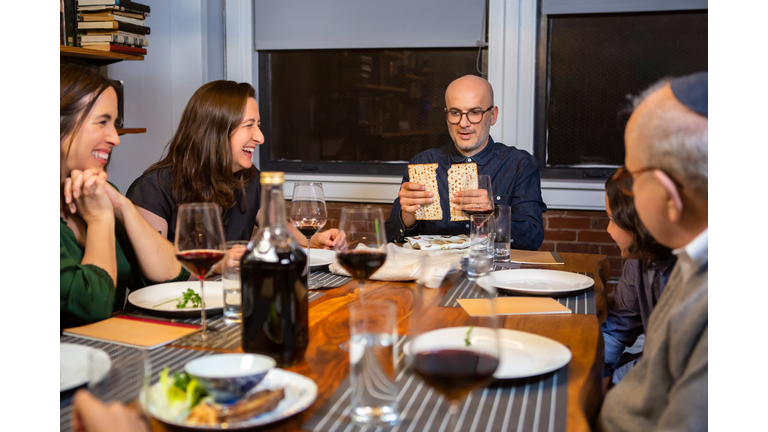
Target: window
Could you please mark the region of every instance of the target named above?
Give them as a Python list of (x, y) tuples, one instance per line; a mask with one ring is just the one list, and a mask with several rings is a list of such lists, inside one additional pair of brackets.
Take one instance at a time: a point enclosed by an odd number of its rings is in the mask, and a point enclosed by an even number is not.
[(259, 52), (259, 96), (262, 127), (266, 141), (260, 148), (260, 163), (262, 170), (278, 170), (287, 172), (402, 175), (409, 160), (418, 153), (451, 142), (446, 125), (444, 92), (449, 83), (460, 76), (478, 73), (478, 48), (432, 48), (400, 49), (353, 49), (271, 50)]
[(624, 162), (623, 132), (630, 113), (621, 111), (628, 105), (628, 96), (634, 95), (665, 76), (678, 76), (708, 69), (707, 10), (587, 14), (543, 14), (540, 21), (536, 70), (536, 95), (534, 152), (539, 162), (542, 178), (569, 179), (605, 179)]

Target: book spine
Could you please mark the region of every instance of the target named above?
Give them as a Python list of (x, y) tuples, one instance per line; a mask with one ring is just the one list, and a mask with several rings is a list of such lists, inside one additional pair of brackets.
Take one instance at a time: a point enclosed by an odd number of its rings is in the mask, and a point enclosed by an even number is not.
[(116, 0), (116, 4), (127, 9), (131, 9), (143, 12), (150, 13), (150, 7), (146, 5), (126, 0)]
[(132, 24), (119, 21), (116, 21), (118, 25), (117, 29), (121, 31), (143, 35), (147, 35), (150, 34), (150, 29), (149, 27)]
[(60, 0), (60, 45), (66, 45), (66, 28), (64, 10), (64, 1)]
[(126, 46), (110, 44), (110, 51), (116, 52), (120, 52), (132, 54), (141, 54), (143, 55), (147, 53), (146, 49), (142, 48)]
[(77, 14), (75, 0), (64, 0), (65, 39), (65, 45), (70, 46), (77, 46), (76, 24)]

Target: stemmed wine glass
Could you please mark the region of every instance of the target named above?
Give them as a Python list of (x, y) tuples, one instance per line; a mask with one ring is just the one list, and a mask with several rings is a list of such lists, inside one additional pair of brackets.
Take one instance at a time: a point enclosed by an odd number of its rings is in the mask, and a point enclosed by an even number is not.
[(341, 212), (339, 226), (339, 234), (335, 248), (337, 261), (358, 283), (361, 301), (364, 301), (363, 293), (364, 281), (385, 264), (387, 256), (386, 251), (386, 237), (384, 225), (385, 220), (381, 209), (370, 207), (356, 208), (344, 207)]
[(176, 255), (181, 264), (200, 280), (200, 296), (202, 300), (201, 308), (202, 328), (201, 332), (191, 336), (193, 340), (206, 341), (209, 336), (206, 320), (205, 301), (203, 286), (204, 279), (210, 272), (213, 266), (223, 259), (226, 252), (225, 238), (221, 220), (220, 207), (214, 203), (189, 203), (180, 205), (177, 217), (177, 225), (175, 235), (175, 247), (178, 251)]
[[(499, 366), (501, 347), (498, 338), (499, 318), (496, 314), (494, 300), (496, 293), (494, 286), (488, 289), (479, 287), (482, 292), (479, 298), (471, 299), (478, 309), (475, 316), (466, 314), (452, 321), (456, 327), (442, 327), (432, 314), (420, 314), (412, 315), (409, 320), (409, 339), (404, 348), (410, 370), (441, 394), (449, 403), (449, 417), (450, 425), (447, 431), (455, 431), (457, 416), (460, 404), (472, 390), (483, 387), (493, 380), (493, 376)], [(433, 269), (443, 264), (438, 261), (445, 257), (429, 253), (423, 258), (421, 270), (424, 276), (418, 276), (417, 301), (423, 302), (425, 291), (431, 291), (423, 285), (429, 282)]]
[(461, 199), (461, 209), (464, 214), (468, 218), (475, 214), (492, 215), (494, 210), (494, 203), (491, 183), (491, 179), (489, 175), (478, 175), (475, 181), (475, 176), (466, 176), (464, 180), (464, 188)]
[(311, 271), (310, 254), (311, 245), (310, 240), (313, 235), (327, 223), (327, 213), (322, 184), (318, 182), (296, 182), (294, 186), (291, 205), (289, 215), (289, 219), (292, 225), (298, 229), (307, 239), (307, 285), (308, 289), (313, 289), (317, 287), (317, 283), (312, 283), (310, 276)]

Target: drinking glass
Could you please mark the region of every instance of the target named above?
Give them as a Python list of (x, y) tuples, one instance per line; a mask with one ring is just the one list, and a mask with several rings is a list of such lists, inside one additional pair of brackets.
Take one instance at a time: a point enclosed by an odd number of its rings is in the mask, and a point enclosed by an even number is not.
[(486, 274), (491, 270), (494, 256), (494, 218), (487, 215), (479, 214), (475, 214), (470, 217), (471, 228), (470, 229), (470, 248), (468, 256), (467, 278), (471, 280)]
[(179, 206), (175, 236), (176, 257), (186, 269), (200, 280), (200, 287), (202, 330), (190, 336), (192, 340), (205, 341), (210, 337), (207, 327), (203, 283), (211, 268), (225, 256), (226, 247), (219, 206), (214, 203), (187, 203)]
[(387, 258), (386, 249), (386, 237), (384, 225), (385, 219), (381, 209), (372, 207), (356, 208), (343, 207), (341, 213), (339, 227), (339, 235), (335, 248), (337, 261), (358, 283), (361, 301), (364, 301), (364, 282), (384, 264)]
[(383, 300), (364, 303), (354, 303), (349, 306), (349, 317), (351, 339), (349, 344), (352, 417), (356, 422), (373, 426), (395, 425), (399, 417), (397, 401), (398, 389), (396, 382), (396, 363), (397, 353), (395, 347), (397, 332), (397, 310), (395, 302)]
[(476, 181), (474, 176), (466, 176), (464, 180), (464, 188), (461, 199), (461, 209), (464, 214), (468, 218), (475, 214), (480, 214), (488, 216), (492, 215), (494, 210), (494, 203), (491, 183), (491, 179), (489, 175), (478, 175)]
[(310, 276), (311, 271), (310, 254), (310, 240), (313, 235), (327, 223), (327, 213), (322, 184), (318, 182), (296, 182), (294, 185), (292, 200), (289, 213), (289, 219), (292, 225), (298, 229), (307, 239), (307, 285), (308, 289), (313, 289), (317, 287), (317, 283), (312, 283)]
[[(148, 351), (140, 349), (121, 346), (115, 346), (108, 349), (88, 352), (88, 390), (95, 397), (105, 403), (116, 401), (126, 405), (133, 410), (149, 425), (149, 419), (147, 414), (146, 405), (151, 374), (151, 366)], [(107, 352), (108, 360), (102, 353)]]
[(248, 241), (226, 241), (226, 255), (222, 262), (223, 309), (224, 321), (228, 324), (240, 323), (242, 319), (242, 300), (241, 291), (240, 260), (247, 249)]
[[(500, 346), (497, 335), (499, 324), (494, 305), (495, 287), (490, 289), (480, 288), (482, 293), (479, 298), (472, 299), (480, 313), (476, 316), (464, 313), (451, 320), (451, 327), (443, 327), (440, 320), (436, 320), (432, 314), (417, 314), (409, 316), (409, 339), (404, 348), (409, 369), (445, 398), (449, 403), (448, 426), (447, 431), (468, 430), (468, 425), (456, 425), (460, 404), (472, 390), (483, 387), (492, 381), (500, 362)], [(430, 278), (420, 278), (415, 301), (421, 303), (427, 298), (428, 288), (422, 286), (421, 282)], [(429, 271), (430, 265), (426, 258), (421, 271)]]

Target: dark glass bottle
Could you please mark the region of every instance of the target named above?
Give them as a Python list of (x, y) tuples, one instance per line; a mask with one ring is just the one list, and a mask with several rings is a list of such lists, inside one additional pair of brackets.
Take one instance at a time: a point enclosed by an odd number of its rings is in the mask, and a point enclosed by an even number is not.
[(242, 349), (246, 352), (266, 355), (275, 359), (279, 367), (289, 367), (302, 359), (309, 341), (308, 316), (308, 291), (306, 283), (307, 259), (302, 247), (289, 235), (283, 193), (283, 172), (262, 172), (260, 179), (262, 193), (261, 200), (259, 228), (252, 238), (241, 262), (242, 312)]

